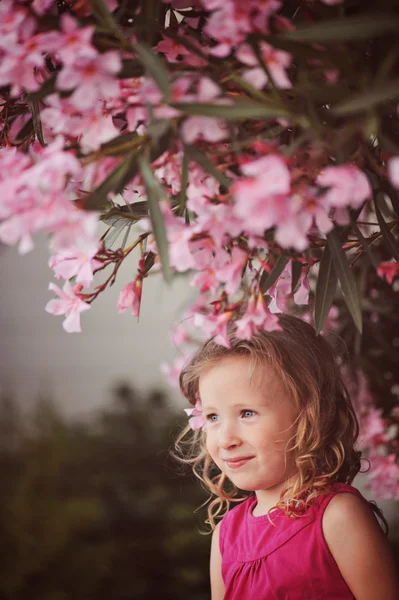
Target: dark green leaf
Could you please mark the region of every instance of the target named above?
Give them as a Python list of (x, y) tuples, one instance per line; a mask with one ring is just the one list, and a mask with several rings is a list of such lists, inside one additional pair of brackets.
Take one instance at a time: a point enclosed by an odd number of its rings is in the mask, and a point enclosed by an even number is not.
[(111, 248), (124, 229), (131, 226), (131, 221), (126, 221), (128, 220), (121, 218), (117, 218), (114, 222), (103, 237), (106, 248)]
[(171, 272), (169, 264), (168, 248), (168, 244), (164, 221), (159, 204), (160, 199), (165, 196), (164, 191), (155, 176), (148, 160), (143, 154), (138, 159), (138, 161), (146, 190), (149, 204), (150, 216), (154, 235), (156, 241), (162, 269), (164, 277), (167, 282), (171, 282)]
[(354, 232), (362, 246), (363, 249), (370, 262), (374, 268), (377, 268), (378, 264), (379, 264), (377, 259), (375, 257), (371, 250), (370, 246), (366, 239), (365, 239), (358, 226), (354, 225), (353, 228)]
[(170, 90), (169, 73), (162, 59), (153, 51), (151, 47), (143, 43), (138, 43), (134, 45), (134, 49), (137, 53), (141, 61), (144, 65), (148, 73), (153, 79), (163, 93), (167, 103), (170, 95)]
[(118, 136), (107, 142), (102, 144), (99, 152), (104, 155), (111, 156), (125, 155), (129, 151), (131, 151), (144, 141), (144, 137), (140, 136), (135, 132), (128, 132)]
[(181, 188), (179, 196), (179, 203), (180, 211), (183, 212), (186, 204), (186, 192), (188, 181), (189, 159), (188, 153), (186, 149), (183, 156), (182, 168), (181, 181)]
[(231, 185), (231, 180), (225, 176), (223, 172), (216, 167), (209, 159), (194, 146), (185, 146), (186, 151), (188, 155), (204, 169), (207, 173), (213, 177), (223, 186), (228, 190)]
[(120, 162), (118, 166), (114, 169), (95, 191), (90, 194), (83, 202), (83, 208), (87, 210), (103, 210), (108, 202), (108, 195), (110, 192), (119, 193), (133, 178), (137, 172), (137, 161), (136, 152), (131, 152), (125, 159)]
[(397, 32), (399, 25), (399, 17), (394, 13), (371, 13), (362, 15), (321, 21), (312, 25), (302, 26), (298, 26), (296, 30), (281, 34), (280, 37), (290, 40), (305, 42), (326, 42), (362, 40)]
[(292, 260), (291, 266), (291, 270), (292, 284), (291, 289), (292, 293), (294, 293), (299, 282), (301, 276), (302, 268), (302, 263), (298, 261)]
[(30, 111), (31, 109), (33, 127), (37, 138), (42, 147), (46, 146), (43, 136), (42, 125), (41, 121), (39, 108), (38, 101), (34, 99), (30, 99)]
[(336, 231), (332, 230), (327, 236), (328, 246), (330, 250), (332, 259), (340, 284), (343, 296), (346, 304), (358, 331), (362, 333), (362, 316), (359, 298), (355, 280), (346, 257), (345, 252), (342, 247), (340, 238)]
[(270, 289), (277, 280), (281, 274), (290, 259), (284, 255), (280, 255), (270, 273), (264, 271), (261, 277), (260, 284), (260, 288), (263, 295)]
[(44, 83), (39, 90), (36, 91), (29, 94), (29, 98), (33, 101), (38, 102), (38, 101), (55, 92), (56, 92), (56, 73), (44, 82)]
[(380, 226), (381, 231), (386, 246), (396, 260), (399, 260), (399, 247), (398, 243), (392, 234), (384, 219), (379, 207), (378, 202), (376, 198), (374, 198), (374, 202), (377, 219)]
[(384, 102), (392, 100), (399, 97), (399, 79), (388, 83), (373, 90), (361, 92), (351, 97), (347, 100), (332, 109), (333, 113), (339, 116), (347, 115), (364, 110), (368, 110), (371, 107)]
[(125, 37), (119, 26), (110, 12), (104, 0), (89, 0), (92, 8), (93, 14), (99, 23), (105, 27), (109, 31), (118, 39), (125, 45), (128, 45), (128, 42)]
[(175, 108), (190, 115), (196, 115), (227, 120), (259, 119), (262, 118), (271, 118), (283, 116), (288, 116), (287, 110), (281, 106), (273, 105), (266, 105), (247, 101), (237, 102), (230, 104), (198, 103), (174, 103), (170, 105)]
[(130, 223), (139, 221), (141, 218), (148, 217), (149, 213), (149, 206), (147, 201), (139, 201), (128, 205), (114, 206), (100, 217), (101, 221), (108, 225), (112, 226), (121, 219), (123, 219)]
[(152, 141), (154, 145), (158, 145), (161, 138), (164, 137), (169, 130), (171, 123), (170, 119), (156, 119), (151, 121), (147, 129), (147, 132)]
[(337, 275), (333, 264), (329, 247), (327, 245), (324, 250), (320, 264), (318, 277), (316, 285), (315, 296), (314, 310), (316, 333), (319, 334), (323, 327), (330, 310), (335, 297), (337, 284)]

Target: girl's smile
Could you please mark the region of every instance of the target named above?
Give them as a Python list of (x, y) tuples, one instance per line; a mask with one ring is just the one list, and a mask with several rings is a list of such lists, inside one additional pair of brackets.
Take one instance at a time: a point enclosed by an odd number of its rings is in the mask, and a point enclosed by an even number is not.
[(293, 422), (295, 418), (295, 412), (292, 400), (272, 369), (267, 365), (258, 365), (251, 374), (251, 358), (244, 355), (233, 355), (223, 359), (200, 376), (199, 387), (203, 414), (207, 422), (206, 437), (206, 445), (211, 458), (238, 488), (248, 491), (255, 491), (258, 498), (258, 510), (265, 510), (279, 500), (279, 491), (295, 470), (293, 458), (284, 449), (293, 435)]

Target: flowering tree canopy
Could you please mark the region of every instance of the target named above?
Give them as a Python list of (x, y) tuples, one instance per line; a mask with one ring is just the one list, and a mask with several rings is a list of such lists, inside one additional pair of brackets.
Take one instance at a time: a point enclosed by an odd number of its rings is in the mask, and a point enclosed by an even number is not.
[[(80, 313), (89, 309), (98, 295), (115, 282), (120, 265), (135, 249), (139, 253), (136, 277), (121, 290), (117, 307), (138, 317), (144, 278), (160, 269), (168, 282), (177, 273), (189, 272), (198, 296), (174, 334), (182, 345), (192, 340), (185, 323), (227, 345), (226, 327), (234, 319), (239, 337), (248, 340), (257, 328), (277, 329), (279, 311), (294, 310), (320, 330), (337, 327), (365, 373), (382, 350), (390, 366), (398, 363), (393, 351), (399, 340), (395, 333), (399, 262), (397, 231), (399, 212), (399, 2), (392, 0), (366, 3), (362, 0), (175, 0), (169, 3), (158, 0), (1, 0), (0, 11), (0, 241), (25, 253), (33, 249), (33, 234), (41, 230), (49, 234), (50, 266), (64, 287), (49, 284), (56, 297), (45, 306), (49, 313), (66, 316), (62, 324), (67, 332), (80, 332)], [(373, 392), (388, 394), (379, 409), (370, 389), (359, 405), (365, 424), (364, 444), (380, 463), (385, 496), (399, 498), (398, 385), (391, 370), (385, 385)], [(361, 333), (372, 338), (376, 327), (384, 342), (364, 345)], [(104, 235), (97, 233), (100, 220), (106, 226)]]

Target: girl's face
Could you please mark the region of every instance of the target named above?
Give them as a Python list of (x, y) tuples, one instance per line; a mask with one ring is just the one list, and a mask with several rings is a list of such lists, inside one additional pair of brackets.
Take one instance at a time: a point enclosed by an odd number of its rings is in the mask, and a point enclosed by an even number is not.
[(207, 421), (206, 443), (209, 454), (218, 467), (239, 489), (259, 492), (257, 500), (261, 499), (262, 491), (273, 488), (275, 492), (283, 487), (286, 480), (296, 472), (292, 456), (287, 456), (287, 463), (285, 467), (285, 446), (294, 433), (293, 424), (295, 413), (292, 401), (282, 384), (273, 370), (268, 365), (255, 367), (252, 383), (250, 379), (250, 356), (234, 355), (223, 359), (200, 377), (199, 388), (203, 414)]

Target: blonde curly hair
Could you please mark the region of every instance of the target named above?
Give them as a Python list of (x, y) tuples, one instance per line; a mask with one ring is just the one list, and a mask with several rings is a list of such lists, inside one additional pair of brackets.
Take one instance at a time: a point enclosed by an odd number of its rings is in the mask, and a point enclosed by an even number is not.
[[(336, 355), (328, 342), (321, 336), (316, 334), (313, 327), (296, 316), (280, 315), (279, 322), (281, 329), (269, 332), (262, 330), (254, 334), (249, 341), (236, 338), (234, 322), (230, 323), (228, 329), (229, 348), (217, 344), (213, 338), (209, 339), (184, 366), (180, 374), (180, 388), (187, 400), (194, 405), (199, 396), (199, 378), (223, 358), (233, 355), (243, 355), (251, 357), (251, 372), (258, 365), (268, 365), (278, 375), (290, 394), (297, 410), (296, 431), (287, 444), (286, 452), (293, 451), (297, 474), (296, 478), (282, 490), (279, 501), (269, 511), (279, 507), (291, 518), (300, 517), (320, 494), (327, 494), (331, 483), (336, 481), (350, 484), (361, 468), (361, 453), (355, 446), (359, 433), (359, 424), (347, 390), (342, 380)], [(206, 432), (199, 430), (193, 431), (188, 425), (175, 441), (176, 457), (181, 462), (191, 465), (194, 473), (210, 493), (207, 523), (212, 531), (216, 525), (216, 519), (223, 516), (229, 509), (231, 503), (242, 502), (249, 494), (241, 492), (213, 462), (206, 448)], [(371, 501), (371, 507), (388, 527), (381, 510)]]

